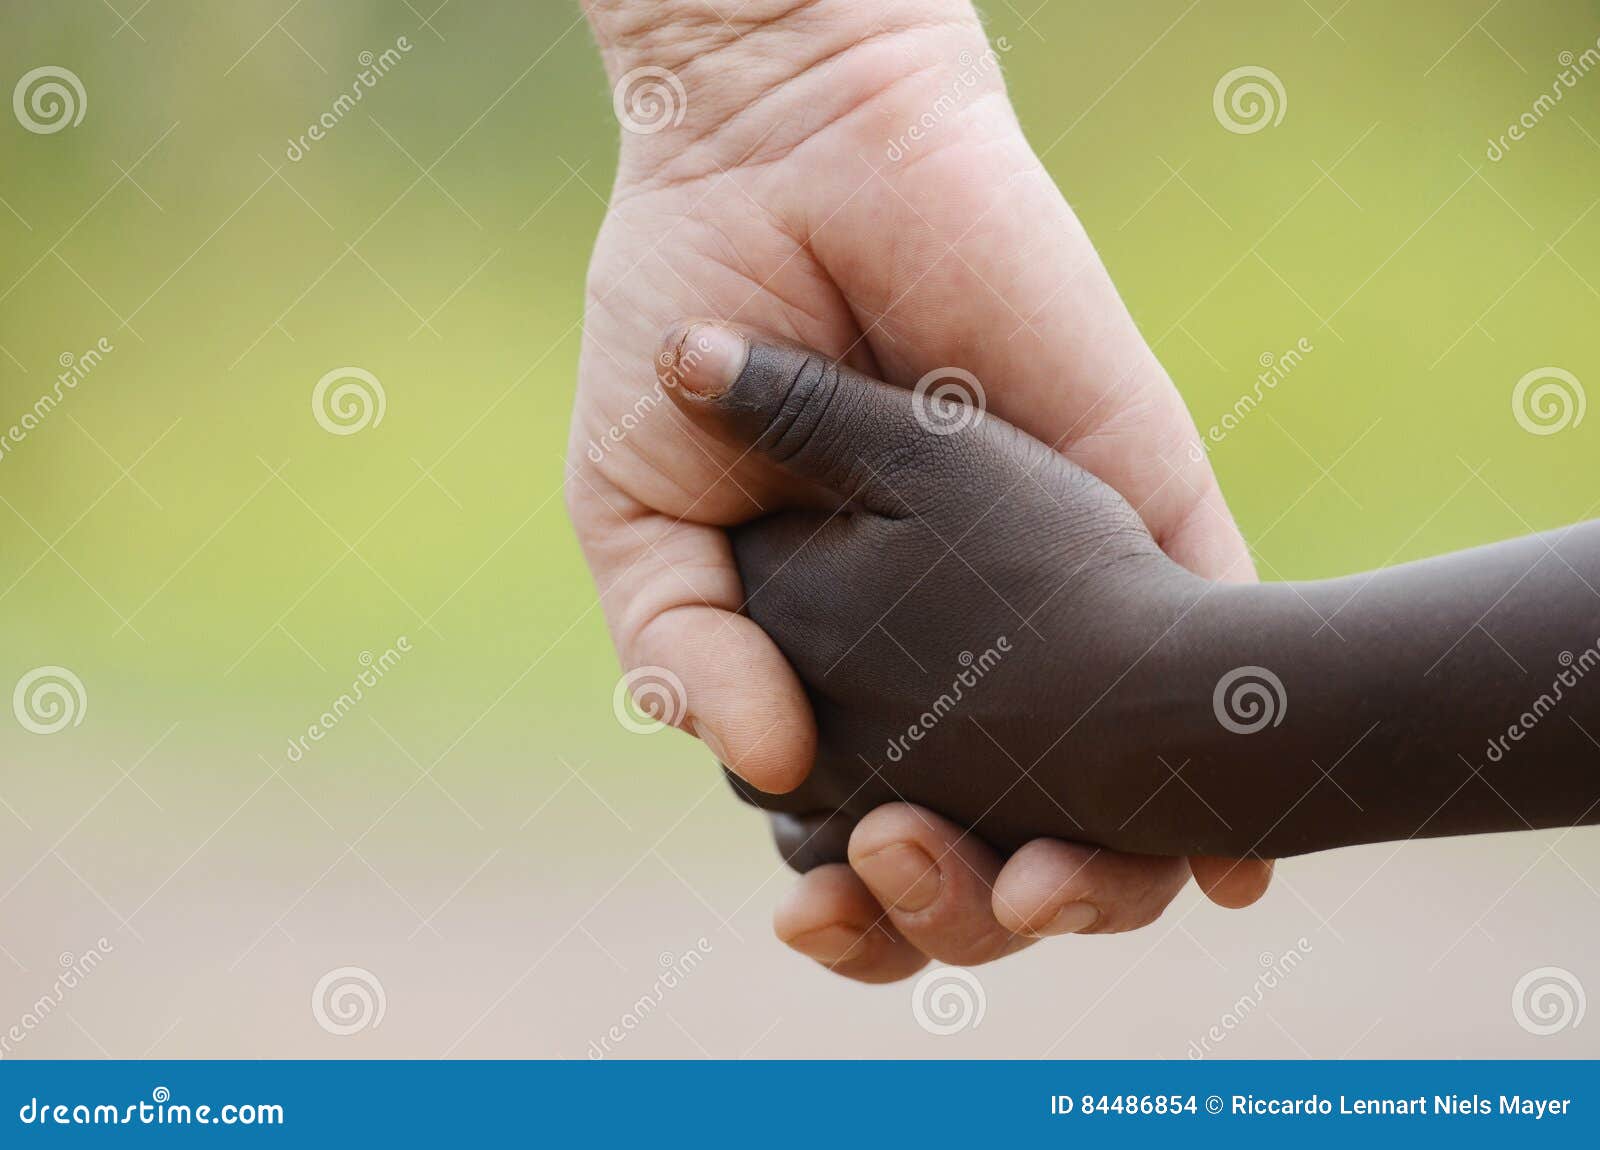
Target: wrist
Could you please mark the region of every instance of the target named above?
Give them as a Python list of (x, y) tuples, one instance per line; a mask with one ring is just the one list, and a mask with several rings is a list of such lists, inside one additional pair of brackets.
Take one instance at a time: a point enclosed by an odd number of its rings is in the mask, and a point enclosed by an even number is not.
[[(1101, 844), (1139, 853), (1233, 857), (1260, 856), (1279, 827), (1279, 820), (1309, 783), (1310, 761), (1297, 752), (1296, 727), (1287, 725), (1291, 690), (1302, 686), (1294, 666), (1285, 664), (1283, 622), (1258, 585), (1228, 584), (1202, 579), (1168, 561), (1142, 592), (1143, 606), (1118, 659), (1119, 677), (1097, 709), (1102, 730), (1086, 732), (1085, 744), (1116, 747), (1105, 766), (1116, 796), (1107, 813), (1114, 830)], [(1295, 693), (1302, 721), (1315, 710), (1314, 702)]]
[(613, 82), (630, 70), (647, 65), (677, 70), (706, 59), (749, 62), (774, 54), (780, 44), (790, 50), (784, 54), (821, 62), (839, 48), (898, 30), (956, 24), (980, 27), (970, 0), (884, 0), (868, 5), (855, 0), (584, 0), (585, 13)]
[(975, 59), (987, 45), (970, 0), (773, 0), (586, 0), (586, 12), (605, 63), (622, 132), (623, 178), (666, 173), (676, 181), (786, 155), (810, 136), (841, 121), (915, 76), (939, 74), (941, 62), (957, 69), (966, 52)]

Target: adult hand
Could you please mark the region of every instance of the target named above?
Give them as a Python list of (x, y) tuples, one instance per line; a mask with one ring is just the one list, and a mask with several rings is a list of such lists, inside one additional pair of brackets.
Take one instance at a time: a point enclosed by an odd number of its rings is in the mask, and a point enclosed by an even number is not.
[[(625, 667), (664, 666), (681, 680), (687, 700), (679, 724), (705, 739), (728, 766), (761, 790), (782, 791), (800, 784), (815, 756), (815, 727), (803, 690), (778, 649), (739, 609), (744, 595), (723, 527), (812, 496), (768, 461), (742, 453), (695, 428), (658, 390), (653, 369), (661, 329), (683, 313), (737, 320), (792, 338), (902, 387), (957, 367), (988, 386), (988, 407), (1064, 453), (1126, 496), (1173, 559), (1210, 578), (1250, 579), (1250, 562), (1206, 463), (1190, 457), (1196, 432), (1170, 380), (1135, 328), (1081, 227), (1023, 137), (1005, 94), (998, 63), (967, 0), (587, 0), (625, 128), (616, 187), (592, 260), (567, 500)], [(795, 948), (849, 976), (874, 982), (906, 976), (926, 960), (975, 963), (1011, 952), (1039, 933), (1122, 930), (1154, 919), (1188, 879), (1188, 866), (1054, 841), (1033, 842), (1005, 861), (933, 813), (899, 803), (876, 810), (852, 829), (849, 866), (812, 869), (778, 909), (776, 929)], [(1216, 902), (1244, 906), (1265, 890), (1269, 866), (1194, 859), (1191, 867)]]

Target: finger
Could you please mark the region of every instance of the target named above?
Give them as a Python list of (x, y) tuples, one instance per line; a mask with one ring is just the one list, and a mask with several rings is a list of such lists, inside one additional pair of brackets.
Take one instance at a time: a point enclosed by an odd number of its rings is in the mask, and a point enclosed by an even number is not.
[(815, 755), (816, 727), (804, 691), (781, 652), (756, 624), (738, 613), (744, 595), (726, 534), (720, 529), (680, 521), (654, 512), (614, 488), (597, 474), (574, 473), (568, 488), (569, 510), (599, 587), (601, 602), (626, 672), (618, 690), (631, 692), (641, 708), (657, 719), (701, 737), (730, 769), (764, 792), (784, 792), (797, 786), (809, 771)]
[(787, 945), (840, 975), (868, 983), (894, 982), (910, 975), (927, 963), (925, 957), (885, 921), (879, 904), (847, 865), (831, 864), (811, 871), (801, 878), (778, 905), (774, 917), (775, 934)]
[(849, 841), (850, 866), (874, 895), (900, 933), (923, 953), (942, 962), (960, 965), (979, 965), (1016, 951), (1029, 943), (998, 923), (992, 908), (992, 887), (1002, 863), (995, 851), (941, 816), (915, 805), (900, 803), (880, 807), (861, 820)]
[(948, 490), (960, 473), (992, 473), (1005, 462), (1004, 453), (992, 450), (980, 423), (956, 424), (957, 412), (929, 406), (938, 401), (881, 383), (808, 349), (753, 337), (721, 324), (693, 323), (668, 336), (658, 360), (675, 402), (694, 418), (781, 464), (794, 476), (821, 485), (880, 514), (896, 515), (938, 490)]
[(1190, 867), (1197, 884), (1212, 902), (1225, 908), (1236, 909), (1249, 906), (1261, 898), (1270, 885), (1275, 865), (1271, 860), (1249, 859), (1239, 860), (1196, 855), (1189, 860)]
[(995, 919), (1006, 929), (1032, 937), (1067, 933), (1104, 934), (1138, 929), (1156, 920), (1188, 881), (1189, 873), (1185, 859), (1111, 852), (1045, 838), (1027, 844), (1009, 859), (994, 884)]
[(843, 812), (798, 815), (777, 812), (769, 817), (776, 848), (791, 868), (802, 874), (826, 865), (847, 862), (849, 839), (856, 823), (855, 818)]

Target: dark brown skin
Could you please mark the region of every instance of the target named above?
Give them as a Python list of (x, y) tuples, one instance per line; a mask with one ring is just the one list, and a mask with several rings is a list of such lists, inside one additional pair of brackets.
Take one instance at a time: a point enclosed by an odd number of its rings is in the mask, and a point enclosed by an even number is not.
[(795, 666), (814, 704), (820, 734), (816, 768), (793, 793), (764, 795), (729, 775), (747, 801), (794, 817), (779, 828), (780, 848), (800, 869), (841, 858), (853, 822), (886, 801), (909, 800), (945, 814), (1004, 852), (1042, 835), (1146, 854), (1274, 858), (1364, 842), (1600, 823), (1600, 522), (1343, 579), (1250, 586), (1211, 584), (1168, 560), (1123, 498), (1051, 449), (998, 419), (940, 406), (784, 344), (752, 341), (744, 369), (724, 392), (692, 373), (672, 395), (690, 416), (841, 497), (840, 511), (785, 511), (734, 530), (733, 543), (751, 614)]

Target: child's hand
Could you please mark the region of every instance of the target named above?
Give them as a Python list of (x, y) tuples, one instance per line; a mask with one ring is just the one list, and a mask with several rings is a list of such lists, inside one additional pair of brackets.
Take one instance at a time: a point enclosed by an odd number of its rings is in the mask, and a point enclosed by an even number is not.
[[(1140, 688), (1177, 653), (1160, 641), (1207, 585), (1167, 558), (1123, 497), (1048, 447), (1000, 420), (879, 383), (796, 347), (756, 342), (741, 376), (719, 397), (693, 393), (706, 373), (688, 372), (677, 402), (706, 424), (847, 500), (844, 510), (780, 513), (733, 530), (734, 546), (751, 616), (777, 642), (811, 694), (821, 732), (817, 766), (801, 789), (778, 797), (740, 787), (759, 806), (801, 814), (841, 811), (858, 816), (896, 799), (924, 804), (966, 825), (997, 847), (1010, 851), (1041, 834), (1154, 853), (1182, 853), (1216, 846), (1217, 823), (1182, 785), (1152, 802), (1167, 776), (1144, 730), (1112, 687), (1144, 664)], [(1063, 775), (1057, 749), (1094, 748)], [(1193, 709), (1210, 722), (1209, 695)], [(828, 852), (800, 851), (813, 864)], [(1032, 773), (1049, 758), (1049, 774)]]
[[(874, 381), (805, 350), (751, 339), (746, 354), (724, 357), (723, 372), (687, 371), (674, 399), (704, 425), (845, 500), (840, 510), (781, 513), (734, 530), (734, 549), (752, 617), (778, 644), (809, 692), (819, 725), (818, 763), (800, 790), (774, 798), (742, 788), (747, 798), (832, 834), (888, 800), (908, 800), (944, 814), (1004, 851), (1044, 835), (1149, 855), (1281, 856), (1354, 843), (1600, 822), (1591, 730), (1600, 720), (1599, 521), (1339, 580), (1245, 587), (1208, 583), (1166, 558), (1126, 500), (1083, 470), (1007, 423)], [(803, 864), (839, 850), (834, 842), (788, 845)]]

